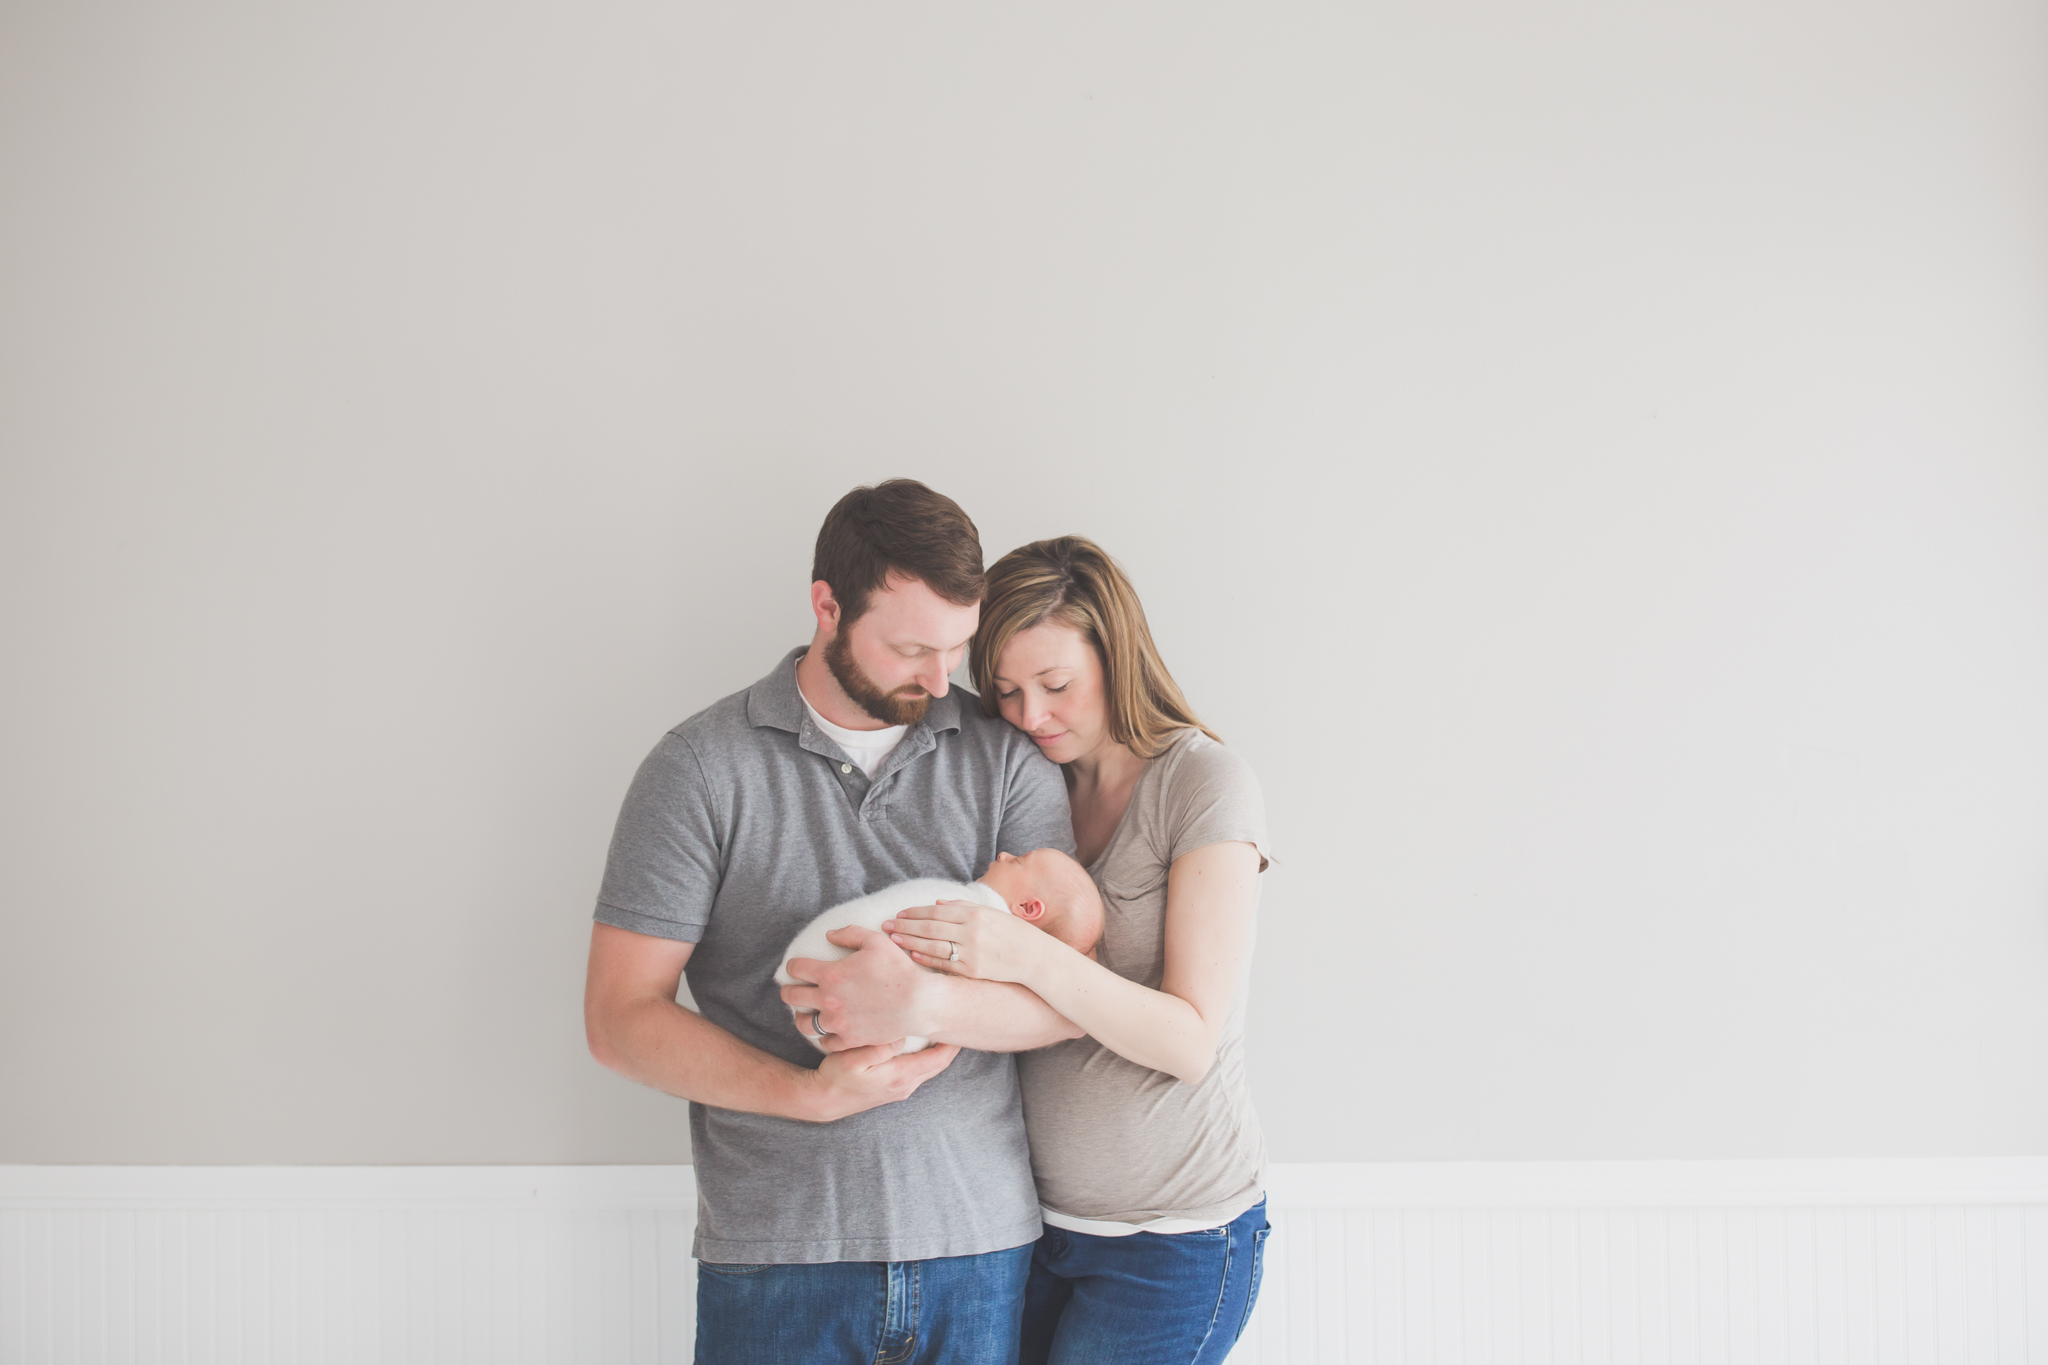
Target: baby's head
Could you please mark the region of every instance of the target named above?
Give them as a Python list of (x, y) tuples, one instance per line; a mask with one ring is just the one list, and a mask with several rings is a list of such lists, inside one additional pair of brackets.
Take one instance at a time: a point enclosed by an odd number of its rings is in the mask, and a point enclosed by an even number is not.
[(1056, 848), (1039, 848), (1021, 857), (1000, 852), (979, 880), (1002, 896), (1013, 914), (1033, 923), (1081, 953), (1093, 951), (1104, 929), (1104, 907), (1094, 883), (1080, 863)]

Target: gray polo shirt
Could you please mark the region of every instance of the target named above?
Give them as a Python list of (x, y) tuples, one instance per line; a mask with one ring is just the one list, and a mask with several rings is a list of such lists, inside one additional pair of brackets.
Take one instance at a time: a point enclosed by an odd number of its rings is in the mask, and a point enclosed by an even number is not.
[[(636, 773), (616, 826), (595, 918), (630, 931), (696, 944), (685, 975), (702, 1016), (750, 1045), (807, 1068), (822, 1058), (800, 1035), (772, 977), (787, 944), (821, 909), (912, 877), (973, 881), (997, 853), (1074, 847), (1063, 777), (1027, 738), (1001, 720), (984, 718), (973, 695), (957, 688), (933, 702), (871, 779), (807, 717), (794, 675), (799, 648), (750, 688), (719, 701), (666, 734)], [(689, 1105), (699, 1198), (695, 1256), (712, 1262), (779, 1263), (920, 1259), (980, 1253), (1024, 1244), (1040, 1231), (1013, 1059), (1008, 1055), (967, 1051), (909, 1098), (826, 1125)]]

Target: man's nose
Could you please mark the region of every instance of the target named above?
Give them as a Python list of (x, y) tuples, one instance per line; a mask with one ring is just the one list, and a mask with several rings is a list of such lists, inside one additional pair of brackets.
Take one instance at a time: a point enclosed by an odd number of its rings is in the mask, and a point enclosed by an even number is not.
[(947, 672), (942, 659), (935, 659), (921, 670), (916, 680), (933, 698), (945, 697), (949, 689)]

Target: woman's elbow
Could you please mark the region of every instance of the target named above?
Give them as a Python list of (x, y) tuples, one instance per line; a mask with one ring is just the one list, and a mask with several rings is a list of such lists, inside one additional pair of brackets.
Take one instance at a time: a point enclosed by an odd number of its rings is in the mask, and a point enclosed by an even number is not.
[(1213, 1067), (1217, 1050), (1211, 1045), (1197, 1053), (1193, 1053), (1182, 1059), (1176, 1065), (1164, 1068), (1180, 1082), (1191, 1085), (1200, 1083)]

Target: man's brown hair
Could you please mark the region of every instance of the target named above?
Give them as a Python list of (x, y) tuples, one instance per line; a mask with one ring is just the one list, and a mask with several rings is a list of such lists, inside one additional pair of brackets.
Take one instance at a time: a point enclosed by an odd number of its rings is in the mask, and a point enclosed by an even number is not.
[(1180, 729), (1197, 729), (1212, 739), (1221, 739), (1198, 720), (1168, 671), (1154, 641), (1139, 598), (1123, 570), (1099, 546), (1082, 537), (1068, 536), (1027, 544), (1003, 556), (988, 572), (988, 591), (971, 651), (971, 673), (985, 716), (998, 715), (994, 673), (1004, 647), (1016, 633), (1052, 620), (1076, 629), (1089, 641), (1103, 664), (1109, 736), (1141, 758), (1157, 757)]
[(918, 579), (940, 597), (962, 607), (980, 602), (987, 585), (978, 530), (957, 503), (914, 479), (892, 478), (874, 486), (860, 486), (842, 497), (827, 514), (816, 541), (811, 581), (826, 581), (841, 609), (840, 628), (848, 627), (866, 611), (871, 594), (884, 587), (890, 574)]

